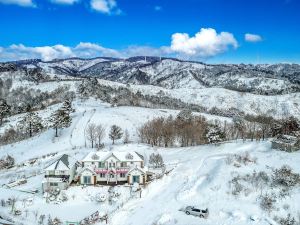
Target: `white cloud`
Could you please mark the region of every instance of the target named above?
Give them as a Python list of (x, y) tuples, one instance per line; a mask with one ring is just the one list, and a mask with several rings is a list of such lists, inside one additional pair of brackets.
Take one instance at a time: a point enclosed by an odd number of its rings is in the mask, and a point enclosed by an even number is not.
[(81, 57), (88, 58), (100, 56), (115, 57), (122, 57), (122, 54), (118, 51), (113, 49), (107, 48), (105, 48), (100, 45), (94, 43), (84, 42), (80, 42), (73, 50), (76, 56)]
[(32, 0), (0, 0), (0, 3), (6, 4), (10, 4), (17, 5), (25, 7), (35, 7), (35, 5)]
[(85, 58), (90, 58), (103, 56), (120, 58), (145, 55), (150, 56), (178, 57), (188, 59), (201, 59), (201, 60), (223, 53), (231, 47), (236, 48), (238, 47), (238, 43), (232, 34), (227, 32), (222, 32), (218, 34), (214, 29), (210, 28), (205, 29), (203, 28), (193, 37), (189, 37), (189, 35), (185, 33), (176, 33), (172, 35), (171, 46), (166, 46), (156, 47), (135, 45), (119, 50), (104, 47), (96, 43), (82, 42), (75, 46), (66, 46), (59, 44), (51, 46), (44, 46), (32, 47), (21, 44), (15, 45), (15, 44), (8, 47), (0, 47), (1, 56), (0, 57), (0, 61), (13, 61), (23, 59), (39, 58), (45, 61), (47, 61), (58, 58), (78, 57)]
[(47, 60), (51, 60), (57, 58), (61, 58), (70, 57), (74, 56), (74, 55), (70, 47), (68, 47), (61, 45), (48, 46), (36, 47), (27, 47), (21, 44), (17, 45), (12, 45), (8, 47), (8, 48), (4, 50), (4, 55), (7, 54), (9, 58), (15, 57), (12, 60), (20, 59), (35, 58), (40, 58), (47, 61)]
[(59, 58), (77, 57), (88, 58), (103, 56), (112, 57), (122, 57), (123, 55), (119, 51), (107, 48), (105, 48), (100, 45), (92, 43), (84, 42), (80, 42), (77, 46), (73, 47), (61, 45), (60, 44), (52, 46), (47, 46), (31, 47), (20, 44), (16, 45), (14, 44), (6, 48), (0, 47), (1, 56), (0, 61), (13, 61), (17, 60), (28, 59), (39, 58), (45, 61), (47, 61)]
[(258, 42), (262, 41), (262, 37), (260, 35), (247, 33), (245, 35), (245, 41), (250, 42)]
[(73, 5), (75, 3), (79, 1), (80, 0), (51, 0), (52, 3), (57, 4), (69, 5)]
[(187, 33), (176, 33), (172, 35), (172, 40), (170, 49), (175, 52), (186, 55), (191, 56), (197, 56), (202, 58), (211, 57), (224, 52), (231, 46), (234, 48), (238, 48), (238, 44), (232, 33), (222, 32), (218, 34), (215, 29), (209, 28), (203, 28), (197, 33), (196, 33), (194, 37), (190, 37)]
[(120, 14), (121, 10), (117, 7), (117, 2), (114, 0), (91, 0), (90, 5), (93, 10), (106, 14)]

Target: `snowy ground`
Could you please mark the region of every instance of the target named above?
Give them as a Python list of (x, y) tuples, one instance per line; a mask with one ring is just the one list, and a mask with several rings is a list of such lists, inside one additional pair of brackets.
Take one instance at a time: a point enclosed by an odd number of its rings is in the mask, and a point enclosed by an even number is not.
[[(13, 218), (17, 221), (27, 225), (36, 225), (35, 213), (56, 216), (65, 221), (78, 221), (97, 211), (109, 214), (109, 224), (114, 225), (171, 225), (175, 224), (182, 225), (235, 225), (254, 224), (267, 225), (275, 215), (284, 217), (289, 213), (296, 217), (300, 208), (297, 204), (300, 200), (300, 189), (296, 188), (292, 190), (291, 196), (277, 202), (275, 211), (269, 214), (259, 208), (258, 191), (252, 190), (247, 196), (243, 195), (236, 197), (231, 194), (228, 182), (236, 174), (244, 175), (253, 172), (253, 170), (271, 172), (271, 168), (278, 168), (285, 164), (289, 164), (296, 172), (300, 173), (299, 161), (300, 153), (289, 153), (272, 150), (269, 141), (263, 142), (244, 142), (225, 143), (217, 146), (211, 145), (182, 148), (153, 148), (147, 145), (137, 143), (138, 140), (136, 130), (142, 123), (154, 117), (161, 116), (176, 115), (179, 111), (171, 110), (148, 109), (136, 107), (112, 107), (108, 104), (91, 100), (84, 102), (75, 102), (76, 111), (73, 116), (73, 122), (70, 128), (61, 131), (59, 138), (54, 138), (54, 131), (50, 130), (28, 140), (0, 147), (0, 158), (8, 154), (12, 155), (19, 166), (8, 170), (0, 171), (0, 185), (6, 184), (10, 181), (24, 176), (28, 177), (28, 183), (11, 189), (0, 188), (0, 200), (15, 196), (18, 200), (16, 205), (17, 209), (23, 210), (23, 215)], [(63, 153), (67, 153), (80, 160), (91, 150), (89, 143), (85, 142), (84, 129), (91, 122), (103, 124), (108, 130), (111, 125), (116, 124), (129, 131), (133, 144), (123, 145), (120, 140), (113, 147), (107, 135), (104, 142), (108, 151), (136, 151), (144, 155), (146, 160), (152, 152), (156, 151), (162, 154), (168, 170), (174, 169), (162, 178), (153, 182), (143, 189), (141, 198), (131, 196), (129, 187), (119, 187), (120, 196), (113, 204), (96, 202), (93, 197), (98, 193), (107, 194), (108, 187), (87, 187), (83, 189), (77, 186), (70, 187), (66, 192), (69, 200), (58, 204), (46, 203), (41, 193), (34, 194), (23, 192), (35, 189), (41, 190), (41, 182), (43, 175), (43, 167), (52, 159)], [(257, 162), (237, 167), (227, 163), (227, 156), (234, 154), (241, 154), (248, 151), (252, 157), (257, 157)], [(193, 205), (204, 209), (208, 208), (210, 212), (209, 218), (205, 220), (187, 215), (178, 209), (188, 205)], [(9, 207), (0, 207), (0, 213), (12, 217)], [(21, 200), (33, 197), (33, 204)], [(37, 158), (36, 162), (29, 164), (28, 160)], [(262, 191), (267, 192), (271, 191), (267, 187)], [(24, 207), (29, 211), (25, 215)], [(215, 117), (206, 116), (211, 120)], [(46, 115), (49, 111), (40, 113)], [(288, 208), (282, 206), (289, 204)], [(249, 219), (255, 217), (255, 221)]]

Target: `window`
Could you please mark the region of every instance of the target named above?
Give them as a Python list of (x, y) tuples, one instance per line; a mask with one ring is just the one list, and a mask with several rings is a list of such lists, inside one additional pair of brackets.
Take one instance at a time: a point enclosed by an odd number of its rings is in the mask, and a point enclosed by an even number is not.
[(51, 171), (53, 170), (49, 171), (48, 170), (49, 175), (55, 175), (55, 171)]
[(91, 177), (89, 176), (85, 176), (83, 177), (84, 183), (85, 184), (91, 184)]
[(114, 174), (110, 174), (110, 178), (114, 178)]
[(120, 173), (120, 177), (123, 178), (125, 178), (125, 173)]
[(125, 162), (121, 162), (121, 167), (127, 167), (127, 163)]
[(105, 168), (105, 162), (99, 162), (98, 165), (99, 168)]
[(115, 167), (115, 163), (114, 162), (110, 162), (109, 165), (110, 168)]
[(100, 173), (99, 176), (100, 174), (100, 178), (105, 178), (105, 173)]
[(58, 183), (52, 182), (50, 182), (50, 186), (58, 186)]

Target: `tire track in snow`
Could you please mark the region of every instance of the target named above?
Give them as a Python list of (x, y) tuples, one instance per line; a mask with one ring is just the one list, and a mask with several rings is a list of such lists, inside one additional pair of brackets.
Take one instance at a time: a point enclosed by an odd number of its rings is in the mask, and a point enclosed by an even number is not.
[[(194, 182), (193, 184), (198, 186), (202, 184), (205, 179), (204, 173), (192, 179), (193, 180), (184, 181), (185, 174), (182, 173), (183, 165), (189, 160), (179, 161), (177, 166), (170, 175), (166, 175), (161, 179), (155, 182), (151, 183), (145, 191), (146, 195), (141, 199), (130, 201), (122, 207), (124, 208), (119, 212), (122, 217), (121, 219), (117, 214), (116, 217), (112, 219), (112, 224), (119, 224), (119, 221), (125, 222), (129, 224), (148, 224), (156, 221), (160, 219), (161, 215), (154, 214), (156, 210), (159, 208), (163, 211), (173, 216), (182, 206), (183, 202), (178, 199), (178, 195), (182, 192), (182, 189), (187, 189), (192, 185), (189, 185), (190, 182)], [(203, 158), (196, 172), (202, 173), (201, 171), (206, 162), (209, 160), (217, 159), (218, 160), (231, 154), (215, 154)], [(153, 212), (146, 215), (141, 212)], [(139, 218), (140, 214), (144, 215), (144, 218)], [(202, 180), (198, 183), (197, 182), (198, 179)], [(194, 162), (198, 157), (193, 159)], [(203, 180), (199, 178), (204, 177)]]
[[(77, 122), (76, 120), (76, 124), (73, 128), (70, 135), (69, 142), (72, 148), (80, 147), (82, 146), (75, 145), (72, 140), (74, 139), (74, 136), (76, 136), (76, 133), (75, 133), (77, 130), (85, 132), (86, 129), (88, 124), (89, 124), (92, 118), (95, 114), (96, 113), (96, 109), (93, 109), (88, 111), (85, 110), (80, 118), (78, 118)], [(77, 136), (82, 137), (82, 135), (85, 141), (85, 134), (79, 135), (79, 133), (77, 133)], [(91, 113), (86, 122), (87, 113)], [(83, 143), (83, 147), (85, 144), (86, 143)], [(84, 129), (81, 128), (84, 127)]]

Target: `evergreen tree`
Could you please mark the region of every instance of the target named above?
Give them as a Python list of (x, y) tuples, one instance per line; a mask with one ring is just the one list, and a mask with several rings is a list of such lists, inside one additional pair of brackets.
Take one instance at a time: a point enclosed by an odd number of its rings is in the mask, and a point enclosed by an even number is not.
[(63, 104), (62, 108), (61, 109), (69, 113), (69, 114), (73, 112), (75, 112), (75, 110), (72, 106), (72, 100), (68, 99), (66, 99)]
[(19, 123), (18, 125), (20, 130), (22, 130), (26, 133), (30, 135), (28, 136), (31, 137), (34, 135), (32, 134), (39, 133), (43, 128), (43, 126), (41, 117), (38, 116), (37, 113), (33, 112), (28, 112)]
[(50, 127), (54, 129), (55, 129), (55, 137), (58, 137), (58, 129), (61, 129), (69, 127), (71, 124), (72, 120), (68, 111), (64, 110), (62, 108), (52, 113), (49, 121), (50, 123)]
[(207, 139), (210, 144), (221, 142), (225, 140), (225, 135), (224, 133), (218, 125), (211, 125), (208, 129), (208, 131), (206, 135)]
[(121, 138), (123, 134), (122, 129), (119, 127), (115, 125), (111, 126), (111, 127), (109, 135), (110, 138), (113, 142), (114, 145), (115, 140), (121, 139)]
[(3, 119), (9, 115), (10, 114), (10, 110), (11, 108), (7, 103), (5, 100), (1, 99), (0, 100), (0, 125), (2, 125)]

